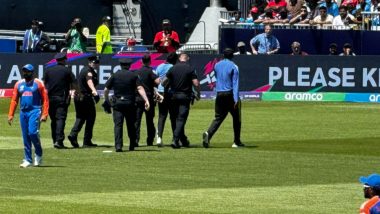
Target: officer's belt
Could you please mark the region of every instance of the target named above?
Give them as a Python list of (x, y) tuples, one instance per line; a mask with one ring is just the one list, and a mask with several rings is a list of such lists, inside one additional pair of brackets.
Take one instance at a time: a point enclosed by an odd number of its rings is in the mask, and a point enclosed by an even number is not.
[(116, 98), (120, 100), (126, 100), (129, 98), (125, 96), (113, 96)]
[(232, 90), (230, 91), (225, 91), (217, 92), (217, 96), (225, 96), (232, 95), (233, 94)]

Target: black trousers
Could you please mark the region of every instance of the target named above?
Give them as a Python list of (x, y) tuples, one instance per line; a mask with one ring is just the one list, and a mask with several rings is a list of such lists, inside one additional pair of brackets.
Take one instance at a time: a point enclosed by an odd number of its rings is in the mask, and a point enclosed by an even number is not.
[(215, 133), (218, 129), (226, 117), (228, 113), (230, 113), (233, 119), (234, 138), (234, 142), (240, 142), (241, 124), (241, 102), (239, 99), (237, 108), (234, 108), (234, 103), (233, 94), (231, 93), (220, 93), (220, 91), (217, 95), (215, 103), (215, 118), (211, 124), (208, 130), (209, 137), (211, 140), (211, 138)]
[(129, 106), (118, 107), (120, 108), (114, 107), (113, 110), (114, 131), (115, 145), (115, 149), (122, 149), (123, 145), (123, 127), (124, 119), (126, 122), (127, 129), (128, 133), (128, 136), (130, 140), (130, 144), (129, 146), (130, 150), (134, 148), (136, 140), (136, 130), (135, 126), (136, 118), (136, 109), (134, 105), (127, 105)]
[(170, 106), (170, 114), (173, 115), (173, 121), (175, 118), (175, 128), (173, 132), (173, 143), (178, 144), (180, 140), (182, 142), (186, 142), (187, 138), (185, 134), (185, 127), (189, 113), (190, 107), (190, 103), (191, 101), (190, 96), (183, 94), (179, 94), (181, 95), (173, 95)]
[(53, 142), (53, 143), (57, 142), (62, 145), (65, 137), (64, 132), (66, 120), (67, 116), (68, 104), (66, 99), (60, 96), (49, 96), (49, 116), (51, 120), (51, 135)]
[(79, 97), (74, 97), (74, 101), (76, 113), (76, 120), (71, 130), (70, 136), (77, 138), (77, 137), (83, 126), (85, 123), (85, 130), (84, 135), (83, 144), (91, 144), (92, 142), (93, 133), (93, 129), (96, 117), (96, 113), (95, 102), (91, 96), (84, 96), (83, 99), (79, 99)]
[[(158, 137), (162, 138), (164, 130), (166, 120), (169, 113), (169, 112), (171, 101), (172, 96), (166, 93), (160, 93), (163, 97), (164, 95), (164, 99), (162, 103), (158, 103), (159, 116), (158, 119), (158, 128), (157, 133)], [(173, 114), (170, 114), (171, 126), (173, 133), (175, 129), (175, 119), (176, 119)]]
[(136, 102), (136, 120), (135, 124), (136, 132), (136, 142), (137, 146), (139, 144), (141, 123), (143, 113), (145, 113), (146, 124), (147, 128), (147, 137), (146, 141), (147, 145), (153, 145), (153, 142), (155, 137), (156, 131), (154, 123), (155, 109), (155, 104), (153, 99), (149, 99), (150, 105), (151, 103), (150, 109), (146, 112), (144, 102)]

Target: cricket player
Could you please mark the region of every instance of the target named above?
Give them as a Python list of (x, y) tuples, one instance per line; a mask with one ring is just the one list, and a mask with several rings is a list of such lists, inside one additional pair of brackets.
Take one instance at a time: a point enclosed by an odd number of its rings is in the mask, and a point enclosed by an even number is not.
[(26, 168), (32, 166), (32, 143), (35, 149), (35, 159), (34, 166), (40, 166), (42, 162), (42, 150), (39, 133), (40, 125), (40, 121), (47, 121), (49, 102), (46, 89), (42, 81), (33, 77), (34, 68), (31, 64), (27, 64), (22, 69), (24, 79), (19, 80), (15, 85), (14, 88), (8, 116), (8, 124), (11, 125), (13, 121), (15, 110), (20, 100), (20, 121), (22, 132), (24, 147), (24, 159), (20, 166), (22, 168)]

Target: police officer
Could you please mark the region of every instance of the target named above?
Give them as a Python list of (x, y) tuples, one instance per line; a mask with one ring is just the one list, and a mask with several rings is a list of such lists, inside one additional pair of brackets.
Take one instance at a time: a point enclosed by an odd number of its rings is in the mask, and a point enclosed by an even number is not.
[(95, 106), (98, 101), (99, 103), (99, 96), (95, 87), (98, 85), (98, 75), (96, 71), (99, 67), (99, 57), (94, 55), (88, 58), (88, 66), (84, 67), (81, 71), (78, 78), (78, 84), (79, 90), (75, 92), (74, 101), (76, 112), (76, 120), (74, 125), (68, 138), (73, 146), (78, 147), (77, 137), (83, 126), (86, 122), (84, 137), (83, 142), (83, 147), (96, 147), (97, 145), (92, 142), (93, 133), (93, 129), (96, 117), (96, 110)]
[[(57, 62), (57, 65), (52, 67), (47, 68), (43, 78), (46, 88), (48, 92), (49, 102), (49, 115), (51, 119), (51, 134), (53, 141), (54, 147), (58, 149), (66, 148), (63, 143), (65, 137), (64, 132), (65, 124), (67, 116), (67, 112), (70, 101), (70, 96), (69, 91), (74, 88), (75, 77), (68, 67), (66, 67), (66, 53), (57, 53), (54, 58)], [(78, 147), (78, 144), (73, 144), (72, 147)]]
[[(136, 130), (135, 126), (136, 116), (136, 106), (135, 108), (136, 92), (135, 94), (136, 89), (143, 99), (145, 103), (144, 104), (146, 110), (149, 110), (150, 106), (149, 101), (145, 93), (144, 89), (141, 85), (137, 75), (133, 72), (129, 70), (132, 60), (127, 58), (128, 59), (120, 59), (121, 70), (113, 74), (108, 80), (105, 85), (104, 94), (105, 98), (105, 102), (103, 105), (107, 110), (112, 105), (113, 112), (114, 130), (115, 144), (115, 148), (116, 152), (123, 152), (123, 128), (124, 118), (126, 121), (128, 133), (130, 141), (129, 150), (132, 151), (134, 150), (136, 141)], [(109, 96), (109, 90), (114, 89), (114, 95), (111, 99)]]
[(193, 93), (193, 87), (194, 85), (197, 94), (199, 94), (199, 82), (195, 70), (188, 64), (189, 56), (185, 53), (181, 53), (179, 56), (179, 62), (171, 68), (166, 75), (172, 92), (172, 98), (170, 106), (170, 113), (175, 119), (175, 129), (173, 133), (173, 137), (172, 148), (176, 149), (181, 147), (179, 143), (181, 140), (182, 146), (187, 147), (189, 146), (189, 142), (185, 134), (184, 128), (189, 114), (190, 104), (192, 99)]
[(217, 95), (215, 103), (215, 118), (207, 131), (203, 133), (203, 146), (208, 149), (210, 140), (215, 133), (218, 129), (229, 112), (233, 118), (234, 140), (234, 144), (231, 146), (235, 148), (240, 147), (244, 147), (244, 144), (240, 141), (241, 123), (241, 102), (239, 98), (239, 70), (237, 65), (232, 61), (233, 55), (233, 50), (228, 48), (224, 50), (224, 59), (216, 64), (214, 67), (215, 75), (217, 80), (216, 83), (216, 89)]
[(145, 100), (138, 94), (136, 94), (136, 121), (135, 125), (136, 129), (136, 145), (134, 146), (139, 146), (141, 121), (143, 113), (145, 112), (146, 123), (147, 129), (147, 138), (146, 142), (148, 146), (152, 146), (156, 132), (154, 124), (155, 108), (154, 103), (154, 89), (160, 82), (159, 78), (153, 71), (152, 67), (150, 67), (151, 62), (151, 58), (149, 54), (145, 54), (142, 59), (143, 66), (139, 70), (135, 71), (136, 75), (138, 76), (139, 80), (145, 91), (147, 97), (151, 106), (150, 110), (145, 110)]

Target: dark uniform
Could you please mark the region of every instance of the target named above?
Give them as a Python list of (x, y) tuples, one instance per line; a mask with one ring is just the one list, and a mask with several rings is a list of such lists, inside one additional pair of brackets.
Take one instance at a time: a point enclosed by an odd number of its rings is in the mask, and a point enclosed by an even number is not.
[(145, 102), (141, 96), (136, 92), (136, 121), (135, 125), (136, 129), (136, 145), (137, 147), (140, 139), (140, 131), (142, 115), (145, 112), (146, 123), (147, 127), (147, 139), (146, 141), (148, 146), (154, 145), (153, 143), (156, 131), (154, 124), (155, 108), (154, 103), (154, 93), (155, 81), (158, 77), (153, 71), (151, 67), (147, 66), (143, 66), (143, 67), (135, 72), (138, 77), (141, 84), (144, 88), (147, 97), (151, 106), (149, 110), (145, 110)]
[[(115, 141), (115, 148), (117, 152), (122, 151), (123, 143), (123, 128), (124, 118), (126, 121), (128, 134), (130, 141), (129, 149), (130, 151), (134, 150), (135, 145), (136, 141), (136, 130), (135, 126), (136, 116), (136, 105), (135, 107), (136, 97), (135, 90), (140, 84), (138, 77), (135, 73), (125, 69), (122, 69), (112, 75), (106, 83), (105, 86), (108, 89), (114, 89), (114, 95), (111, 99), (111, 103), (113, 110), (114, 131)], [(123, 59), (128, 61), (121, 61), (127, 64), (131, 62), (129, 59)]]
[(195, 70), (187, 63), (183, 62), (179, 62), (170, 69), (166, 75), (169, 80), (172, 96), (170, 107), (169, 111), (171, 116), (172, 114), (175, 119), (175, 129), (173, 133), (173, 142), (171, 146), (174, 148), (180, 148), (179, 141), (181, 141), (183, 147), (189, 147), (189, 142), (185, 134), (184, 128), (189, 114), (190, 104), (192, 99), (192, 95), (193, 79), (198, 79)]
[[(76, 112), (76, 120), (74, 125), (69, 136), (68, 135), (69, 140), (73, 143), (77, 142), (77, 137), (83, 126), (86, 122), (84, 137), (83, 142), (83, 146), (85, 147), (98, 146), (92, 143), (93, 129), (96, 117), (96, 104), (98, 100), (94, 99), (91, 88), (88, 86), (87, 81), (91, 79), (95, 87), (99, 84), (97, 72), (89, 66), (85, 66), (81, 71), (78, 78), (78, 82), (79, 92), (76, 93), (74, 97), (74, 101)], [(92, 78), (87, 74), (92, 73)], [(93, 60), (90, 57), (89, 60)]]
[(65, 66), (64, 60), (66, 60), (66, 53), (58, 53), (54, 58), (59, 61), (57, 65), (52, 67), (47, 68), (43, 78), (46, 88), (48, 92), (49, 100), (49, 115), (51, 119), (51, 134), (53, 142), (55, 148), (64, 148), (63, 142), (65, 137), (64, 133), (65, 125), (67, 114), (68, 107), (70, 103), (70, 96), (69, 91), (71, 87), (75, 80), (75, 77), (68, 67)]

